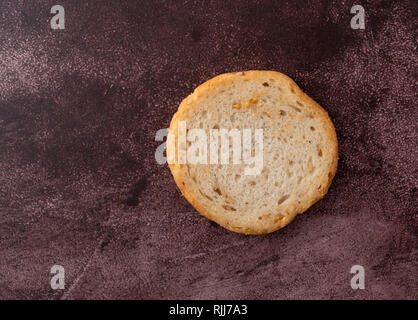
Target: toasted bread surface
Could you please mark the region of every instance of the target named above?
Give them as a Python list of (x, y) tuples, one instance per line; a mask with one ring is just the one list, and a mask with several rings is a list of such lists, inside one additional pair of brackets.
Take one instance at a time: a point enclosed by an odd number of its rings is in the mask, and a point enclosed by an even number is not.
[[(333, 124), (325, 110), (298, 87), (294, 81), (284, 74), (273, 71), (246, 71), (219, 75), (200, 85), (193, 93), (183, 100), (171, 121), (167, 146), (167, 153), (172, 161), (169, 166), (177, 185), (184, 196), (199, 213), (231, 231), (247, 234), (263, 234), (275, 231), (289, 224), (296, 215), (305, 211), (326, 194), (337, 169), (338, 155), (337, 137)], [(251, 131), (252, 139), (250, 149), (251, 155), (256, 156), (256, 144), (255, 131), (262, 128), (262, 166), (252, 174), (247, 173), (251, 164), (241, 158), (242, 162), (234, 161), (234, 150), (230, 150), (229, 163), (220, 163), (220, 142), (217, 151), (218, 162), (211, 162), (214, 149), (209, 146), (210, 139), (218, 129), (232, 130), (237, 128), (243, 138), (246, 129)], [(193, 143), (199, 139), (186, 138), (185, 145), (179, 145), (181, 131), (180, 124), (187, 124), (186, 135), (193, 129), (199, 129), (207, 134), (207, 163), (179, 162), (180, 149), (187, 155), (188, 150), (199, 153), (200, 149), (193, 148)], [(241, 149), (244, 150), (244, 139), (242, 139)], [(231, 137), (229, 142), (232, 147), (234, 143)]]

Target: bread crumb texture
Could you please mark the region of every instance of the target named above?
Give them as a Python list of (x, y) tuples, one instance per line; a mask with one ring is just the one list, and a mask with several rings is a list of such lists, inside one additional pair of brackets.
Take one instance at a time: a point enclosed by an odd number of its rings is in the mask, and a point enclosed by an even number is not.
[(263, 129), (263, 165), (260, 175), (246, 175), (244, 169), (247, 164), (193, 164), (168, 164), (176, 183), (184, 196), (200, 214), (232, 231), (247, 234), (265, 234), (278, 230), (292, 221), (297, 214), (304, 212), (326, 194), (336, 172), (338, 159), (338, 149), (336, 133), (333, 124), (325, 110), (301, 90), (292, 79), (281, 73), (273, 71), (247, 71), (220, 75), (200, 85), (191, 95), (184, 99), (172, 119), (169, 131), (175, 138), (167, 142), (167, 153), (177, 152), (178, 130), (179, 122), (186, 121), (188, 128), (202, 128), (209, 135), (212, 128), (236, 129), (251, 129), (253, 135), (255, 129)]

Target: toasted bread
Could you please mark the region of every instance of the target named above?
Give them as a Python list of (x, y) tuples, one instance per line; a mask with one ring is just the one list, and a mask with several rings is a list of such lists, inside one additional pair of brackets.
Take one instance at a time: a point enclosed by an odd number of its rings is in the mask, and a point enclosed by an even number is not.
[[(325, 110), (301, 90), (292, 79), (282, 73), (271, 71), (247, 71), (219, 75), (199, 86), (192, 94), (182, 101), (170, 124), (167, 146), (167, 153), (172, 161), (169, 165), (176, 183), (184, 196), (199, 213), (232, 231), (247, 234), (264, 234), (280, 229), (292, 221), (296, 215), (305, 211), (326, 194), (337, 169), (338, 155), (337, 137), (333, 124)], [(192, 147), (194, 142), (191, 138), (184, 140), (185, 144), (179, 145), (180, 138), (179, 131), (181, 122), (187, 124), (186, 134), (195, 127), (203, 130), (209, 138), (212, 130), (225, 128), (225, 130), (237, 129), (242, 132), (245, 128), (251, 129), (253, 138), (250, 150), (255, 153), (255, 130), (262, 129), (262, 165), (257, 172), (248, 174), (249, 163), (233, 161), (233, 152), (230, 152), (229, 163), (211, 162), (209, 152), (211, 148), (207, 148), (207, 163), (179, 161), (180, 150)]]

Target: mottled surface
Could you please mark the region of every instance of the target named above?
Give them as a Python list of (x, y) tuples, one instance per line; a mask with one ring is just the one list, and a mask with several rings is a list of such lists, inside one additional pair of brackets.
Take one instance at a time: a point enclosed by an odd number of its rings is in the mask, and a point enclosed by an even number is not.
[[(416, 27), (418, 7), (416, 1), (214, 1), (59, 1), (66, 9), (66, 30), (50, 30), (51, 7), (56, 1), (0, 1), (0, 298), (104, 299), (109, 298), (160, 299), (173, 298), (320, 299), (417, 298), (417, 252), (416, 243), (418, 138)], [(286, 73), (327, 110), (335, 123), (340, 145), (339, 170), (327, 196), (283, 230), (264, 236), (247, 236), (231, 233), (197, 214), (177, 190), (168, 168), (157, 164), (153, 155), (161, 142), (154, 141), (156, 131), (167, 126), (180, 101), (200, 83), (220, 73), (248, 69), (271, 69)], [(350, 29), (350, 9), (353, 4), (362, 4), (366, 11), (366, 30)], [(66, 269), (66, 289), (54, 291), (50, 287), (50, 267), (56, 263)], [(354, 291), (350, 286), (350, 267), (357, 263), (366, 269), (366, 289)]]

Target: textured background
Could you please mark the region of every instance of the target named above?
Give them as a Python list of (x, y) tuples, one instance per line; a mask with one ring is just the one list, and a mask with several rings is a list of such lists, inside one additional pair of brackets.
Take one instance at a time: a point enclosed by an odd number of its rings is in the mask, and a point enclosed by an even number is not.
[[(418, 137), (417, 132), (417, 1), (109, 1), (58, 1), (66, 8), (66, 30), (50, 30), (50, 9), (57, 1), (0, 1), (0, 299), (132, 298), (137, 299), (195, 298), (298, 299), (386, 299), (417, 298), (417, 250), (416, 246)], [(155, 163), (154, 152), (161, 142), (155, 142), (156, 130), (167, 127), (181, 100), (199, 84), (220, 73), (248, 69), (270, 69), (285, 72), (328, 111), (336, 126), (340, 147), (339, 170), (327, 196), (283, 230), (264, 236), (244, 236), (227, 231), (197, 214), (177, 190), (168, 168)], [(366, 30), (350, 29), (350, 7), (355, 4), (362, 4), (366, 11)], [(50, 287), (50, 267), (56, 263), (66, 269), (66, 289), (54, 291)], [(352, 290), (350, 268), (356, 264), (364, 265), (366, 272), (366, 290)]]

